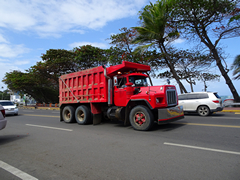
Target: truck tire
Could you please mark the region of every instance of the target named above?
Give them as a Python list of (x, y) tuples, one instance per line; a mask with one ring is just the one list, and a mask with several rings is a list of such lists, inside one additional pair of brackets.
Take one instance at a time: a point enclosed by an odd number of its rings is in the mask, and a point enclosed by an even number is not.
[(88, 107), (87, 107), (83, 105), (81, 106), (80, 106), (76, 109), (75, 114), (75, 118), (78, 124), (83, 125), (92, 123), (92, 115)]
[(131, 125), (135, 130), (146, 131), (151, 129), (154, 123), (154, 117), (150, 109), (145, 106), (141, 105), (134, 107), (131, 111), (129, 115), (129, 118)]
[(66, 108), (65, 106), (62, 112), (62, 115), (64, 122), (68, 123), (72, 123), (75, 122), (74, 111), (75, 111), (74, 107), (70, 106), (66, 106)]
[(208, 107), (206, 106), (199, 106), (197, 110), (198, 114), (201, 116), (206, 116), (210, 115), (210, 111)]

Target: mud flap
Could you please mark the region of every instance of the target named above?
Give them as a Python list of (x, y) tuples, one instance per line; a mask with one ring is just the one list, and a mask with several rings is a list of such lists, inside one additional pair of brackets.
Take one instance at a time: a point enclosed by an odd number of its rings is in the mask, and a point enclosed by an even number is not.
[(101, 123), (102, 119), (102, 113), (98, 114), (93, 114), (93, 125), (96, 125)]

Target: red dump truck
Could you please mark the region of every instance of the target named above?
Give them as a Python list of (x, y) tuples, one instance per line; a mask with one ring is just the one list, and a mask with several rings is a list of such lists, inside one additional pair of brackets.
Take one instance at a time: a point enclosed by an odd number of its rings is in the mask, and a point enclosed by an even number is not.
[(150, 130), (155, 122), (159, 124), (167, 123), (184, 118), (183, 110), (182, 106), (178, 106), (178, 99), (176, 87), (172, 85), (148, 86), (147, 81), (148, 75), (144, 74), (150, 70), (150, 66), (131, 62), (123, 61), (121, 64), (108, 67), (102, 66), (97, 67), (81, 71), (63, 75), (59, 79), (59, 88), (60, 120), (67, 123), (76, 122), (81, 125), (93, 123), (94, 124), (99, 124), (104, 119), (124, 121), (125, 126), (129, 124), (136, 130)]

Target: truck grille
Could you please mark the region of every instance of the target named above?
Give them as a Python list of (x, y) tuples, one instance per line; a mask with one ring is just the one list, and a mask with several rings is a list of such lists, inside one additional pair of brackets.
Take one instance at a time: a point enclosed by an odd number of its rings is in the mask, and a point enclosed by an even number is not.
[(167, 93), (167, 102), (169, 106), (174, 105), (178, 104), (177, 103), (176, 91), (174, 90), (168, 90)]

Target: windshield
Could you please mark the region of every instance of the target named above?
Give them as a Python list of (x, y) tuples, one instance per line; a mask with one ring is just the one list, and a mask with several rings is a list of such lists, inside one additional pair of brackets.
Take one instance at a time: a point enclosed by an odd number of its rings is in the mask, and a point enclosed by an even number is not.
[(4, 106), (13, 106), (15, 104), (11, 102), (0, 102), (1, 105)]
[(129, 82), (131, 82), (136, 86), (144, 86), (147, 82), (146, 77), (142, 76), (130, 76), (129, 78)]

